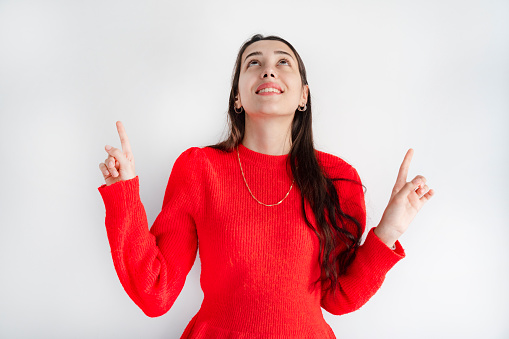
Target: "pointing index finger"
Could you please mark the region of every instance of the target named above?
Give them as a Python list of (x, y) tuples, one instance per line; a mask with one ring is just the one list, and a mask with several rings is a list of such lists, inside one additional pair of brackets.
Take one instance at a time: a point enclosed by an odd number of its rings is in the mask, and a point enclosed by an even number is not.
[(119, 136), (120, 136), (122, 150), (126, 153), (131, 153), (131, 149), (129, 141), (123, 125), (121, 121), (117, 121), (116, 124)]
[(395, 192), (399, 192), (399, 191), (406, 183), (406, 181), (411, 160), (413, 156), (414, 151), (411, 147), (407, 152), (399, 170), (398, 175), (394, 189)]

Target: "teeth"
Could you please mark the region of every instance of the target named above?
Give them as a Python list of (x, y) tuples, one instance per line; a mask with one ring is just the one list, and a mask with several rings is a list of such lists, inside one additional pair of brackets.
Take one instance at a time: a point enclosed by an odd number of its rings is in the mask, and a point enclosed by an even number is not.
[(268, 92), (282, 93), (281, 92), (281, 91), (277, 89), (273, 88), (266, 88), (261, 90), (260, 89), (259, 93)]

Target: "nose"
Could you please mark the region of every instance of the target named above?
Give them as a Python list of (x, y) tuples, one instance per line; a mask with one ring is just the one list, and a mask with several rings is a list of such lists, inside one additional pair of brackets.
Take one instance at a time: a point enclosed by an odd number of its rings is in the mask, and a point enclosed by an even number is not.
[(276, 73), (273, 69), (272, 67), (267, 67), (262, 73), (262, 78), (272, 77), (273, 78), (277, 78), (277, 74)]

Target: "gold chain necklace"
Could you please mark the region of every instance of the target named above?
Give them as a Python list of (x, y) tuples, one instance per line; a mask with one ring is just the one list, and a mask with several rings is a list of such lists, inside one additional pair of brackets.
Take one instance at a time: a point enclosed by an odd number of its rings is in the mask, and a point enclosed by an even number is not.
[(242, 166), (240, 161), (240, 157), (238, 148), (238, 144), (237, 147), (237, 153), (240, 167), (243, 178), (246, 185), (252, 197), (259, 203), (266, 206), (275, 206), (280, 204), (289, 194), (293, 186), (295, 179), (296, 178), (293, 179), (292, 184), (289, 190), (283, 199), (278, 202), (279, 203), (273, 204), (266, 204), (259, 201), (253, 194), (250, 189), (248, 185), (245, 177), (243, 171)]

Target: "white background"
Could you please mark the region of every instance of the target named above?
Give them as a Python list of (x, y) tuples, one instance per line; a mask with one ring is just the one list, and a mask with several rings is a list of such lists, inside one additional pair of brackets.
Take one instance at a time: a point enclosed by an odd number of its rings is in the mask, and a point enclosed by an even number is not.
[(104, 224), (105, 209), (98, 188), (104, 181), (97, 165), (106, 158), (105, 144), (121, 147), (114, 122), (121, 119), (130, 138), (141, 185), (141, 196), (151, 225), (160, 210), (167, 180), (176, 157), (188, 147), (215, 144), (224, 136), (231, 73), (240, 44), (256, 33), (281, 35), (295, 46), (306, 64), (313, 103), (315, 148), (337, 155), (354, 165), (367, 188), (368, 228), (378, 225), (405, 153), (411, 146), (415, 151), (408, 179), (422, 173), (437, 193), (420, 212), (400, 240), (408, 254), (388, 274), (380, 291), (360, 310), (340, 317), (323, 312), (338, 338), (505, 338), (509, 337), (508, 188), (509, 66), (509, 1), (463, 1), (250, 1), (37, 1), (4, 1), (0, 1), (0, 140), (2, 188), (0, 194), (0, 338), (178, 338), (199, 308), (203, 297), (199, 284), (200, 264), (198, 256), (184, 288), (171, 310), (160, 318), (147, 318), (125, 293), (114, 270)]

